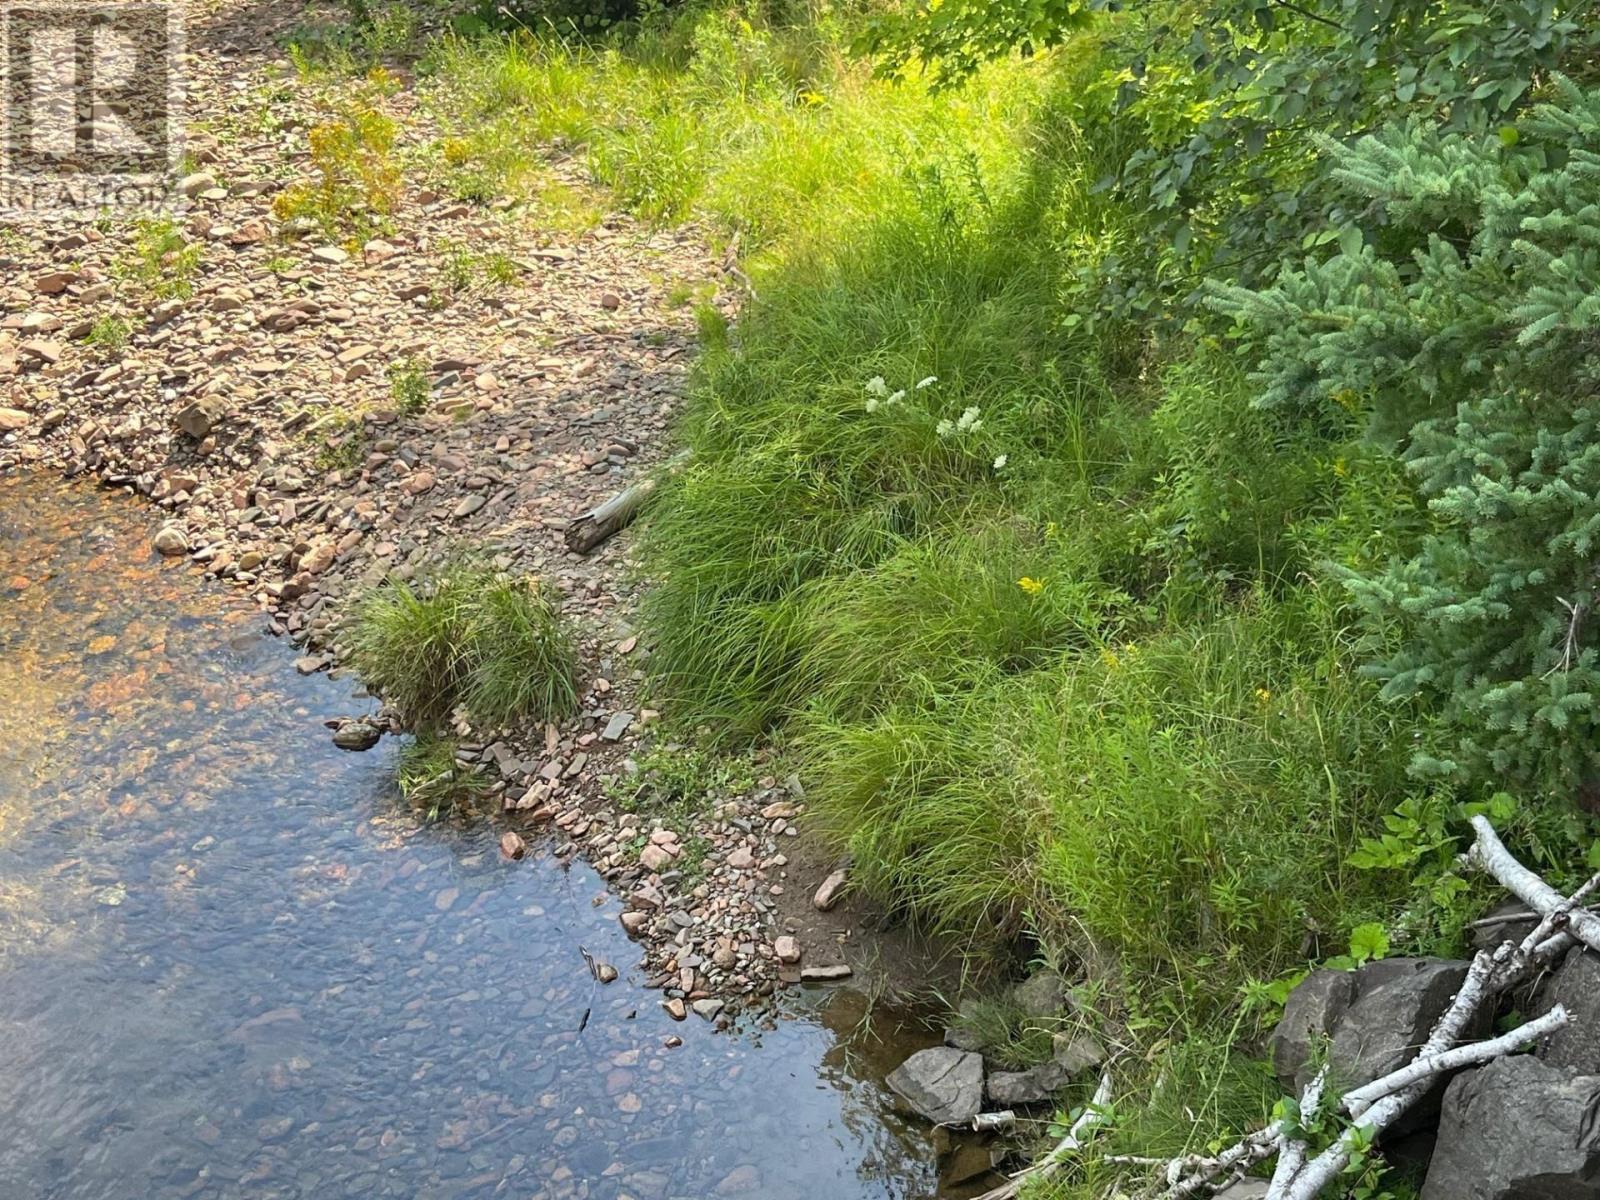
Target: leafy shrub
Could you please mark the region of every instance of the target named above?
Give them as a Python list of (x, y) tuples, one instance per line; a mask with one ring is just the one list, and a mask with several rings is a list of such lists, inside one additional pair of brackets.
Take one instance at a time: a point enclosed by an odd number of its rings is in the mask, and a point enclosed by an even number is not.
[(400, 710), (414, 726), (425, 730), (443, 723), (459, 704), (476, 720), (495, 726), (526, 719), (545, 720), (568, 714), (576, 702), (576, 660), (571, 640), (550, 597), (536, 581), (513, 579), (479, 567), (454, 565), (417, 587), (395, 578), (373, 590), (358, 604), (349, 634), (350, 659), (367, 684)]
[(391, 397), (398, 411), (406, 416), (418, 416), (428, 408), (432, 397), (432, 385), (425, 367), (417, 359), (408, 357), (391, 363), (387, 369)]
[(309, 130), (308, 138), (314, 178), (291, 185), (276, 197), (273, 210), (280, 220), (309, 219), (316, 222), (329, 237), (360, 237), (378, 230), (399, 201), (402, 176), (393, 154), (399, 130), (397, 122), (365, 99), (357, 98), (344, 105), (339, 113)]

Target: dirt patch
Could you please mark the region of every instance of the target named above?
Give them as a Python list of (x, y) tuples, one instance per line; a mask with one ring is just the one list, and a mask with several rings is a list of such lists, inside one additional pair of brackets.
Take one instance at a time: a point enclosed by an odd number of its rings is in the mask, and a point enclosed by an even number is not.
[(852, 984), (870, 996), (904, 1004), (953, 999), (963, 983), (964, 958), (951, 943), (920, 930), (910, 922), (889, 912), (849, 881), (828, 911), (819, 911), (814, 902), (819, 888), (835, 871), (844, 870), (849, 880), (849, 860), (821, 834), (807, 827), (802, 816), (798, 834), (784, 845), (787, 863), (780, 873), (783, 888), (773, 917), (776, 931), (795, 937), (802, 954), (800, 964), (784, 969), (785, 982), (799, 982), (799, 966), (847, 965)]

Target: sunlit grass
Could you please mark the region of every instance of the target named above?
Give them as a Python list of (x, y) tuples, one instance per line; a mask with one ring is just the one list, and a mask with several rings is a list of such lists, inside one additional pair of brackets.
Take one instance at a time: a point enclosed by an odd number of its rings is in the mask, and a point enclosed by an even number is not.
[(368, 594), (358, 606), (348, 634), (352, 662), (367, 684), (400, 710), (415, 727), (426, 729), (442, 724), (459, 704), (475, 720), (495, 726), (526, 720), (548, 720), (566, 715), (576, 703), (576, 660), (571, 637), (552, 598), (536, 580), (511, 578), (477, 566), (449, 566), (420, 584), (392, 579)]

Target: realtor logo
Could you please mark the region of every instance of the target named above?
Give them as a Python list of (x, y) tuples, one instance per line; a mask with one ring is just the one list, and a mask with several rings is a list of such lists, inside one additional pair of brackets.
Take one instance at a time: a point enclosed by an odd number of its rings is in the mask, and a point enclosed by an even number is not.
[(175, 7), (149, 3), (38, 2), (0, 0), (0, 71), (4, 72), (3, 121), (0, 125), (0, 209), (12, 212), (82, 211), (91, 214), (113, 209), (163, 207), (177, 163), (181, 126), (176, 108), (179, 25)]

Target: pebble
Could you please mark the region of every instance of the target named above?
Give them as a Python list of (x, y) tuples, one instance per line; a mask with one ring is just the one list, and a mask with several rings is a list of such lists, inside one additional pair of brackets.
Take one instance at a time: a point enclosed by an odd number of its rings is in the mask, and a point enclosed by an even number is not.
[(183, 529), (173, 526), (165, 526), (156, 533), (152, 541), (154, 549), (165, 556), (174, 556), (186, 554), (191, 549), (188, 537)]
[(816, 909), (823, 912), (830, 911), (837, 903), (847, 885), (847, 871), (841, 868), (834, 871), (827, 876), (814, 894), (813, 903)]

